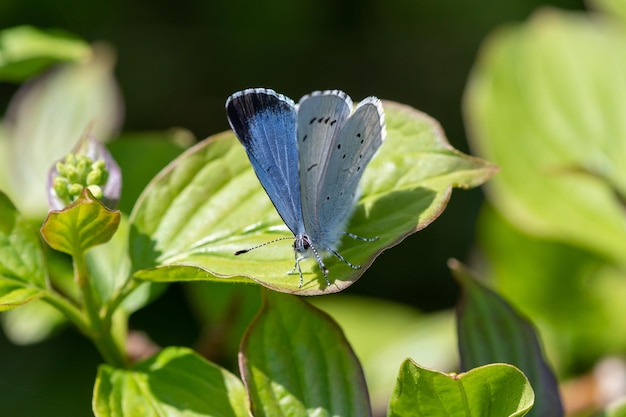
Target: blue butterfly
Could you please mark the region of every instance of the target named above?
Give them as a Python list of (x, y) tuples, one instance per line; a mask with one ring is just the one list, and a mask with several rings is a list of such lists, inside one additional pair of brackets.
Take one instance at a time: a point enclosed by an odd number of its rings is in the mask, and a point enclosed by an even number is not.
[[(360, 238), (343, 230), (353, 211), (358, 194), (358, 184), (367, 165), (383, 142), (385, 135), (384, 115), (381, 101), (374, 97), (367, 97), (354, 108), (349, 96), (338, 90), (314, 92), (301, 98), (297, 105), (289, 98), (268, 89), (256, 88), (236, 92), (226, 100), (226, 110), (229, 123), (245, 150), (259, 180), (282, 219), (294, 235), (295, 265), (300, 275), (300, 286), (304, 283), (299, 262), (312, 253), (324, 274), (325, 281), (329, 286), (328, 271), (321, 257), (329, 252), (355, 270), (361, 266), (351, 264), (338, 253), (336, 249), (342, 234), (366, 241), (376, 240)], [(255, 248), (235, 252), (237, 256)]]

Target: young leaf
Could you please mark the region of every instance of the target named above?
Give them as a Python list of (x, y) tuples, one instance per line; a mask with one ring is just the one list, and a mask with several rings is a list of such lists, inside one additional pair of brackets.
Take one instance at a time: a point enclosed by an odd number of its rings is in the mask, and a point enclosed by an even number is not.
[(362, 417), (371, 415), (368, 394), (363, 374), (359, 363), (342, 332), (329, 316), (296, 297), (266, 290), (264, 307), (250, 326), (242, 342), (240, 356), (240, 367), (255, 417), (338, 415), (345, 417), (354, 416)]
[(626, 124), (623, 116), (626, 112), (626, 31), (613, 20), (544, 8), (527, 23), (496, 32), (484, 46), (468, 84), (464, 105), (469, 133), (476, 152), (503, 167), (501, 173), (487, 187), (488, 197), (497, 209), (518, 228), (534, 235), (579, 246), (600, 254), (623, 267), (626, 257), (626, 217), (623, 212), (626, 196), (626, 165), (623, 157), (626, 144)]
[(42, 234), (47, 243), (54, 249), (72, 255), (82, 254), (91, 247), (109, 241), (117, 229), (120, 221), (120, 212), (107, 209), (102, 203), (93, 197), (87, 188), (84, 188), (80, 198), (74, 203), (62, 210), (51, 211), (41, 229)]
[(37, 299), (41, 297), (46, 286), (43, 255), (36, 229), (21, 216), (6, 195), (0, 191), (0, 311), (8, 310), (20, 305)]
[(45, 31), (31, 26), (18, 26), (0, 31), (0, 79), (18, 82), (37, 74), (56, 62), (71, 61), (77, 61), (87, 58), (91, 52), (89, 45), (84, 41), (64, 32), (57, 30), (49, 30)]
[(523, 373), (513, 366), (505, 364), (493, 364), (483, 366), (462, 374), (447, 374), (422, 368), (410, 359), (407, 359), (401, 367), (394, 393), (390, 402), (388, 417), (421, 417), (444, 416), (491, 417), (522, 417), (533, 407), (534, 393)]
[(94, 389), (93, 410), (96, 417), (158, 417), (162, 416), (177, 417), (245, 417), (250, 415), (247, 409), (244, 387), (239, 379), (227, 371), (207, 361), (189, 349), (170, 347), (162, 351), (152, 358), (138, 364), (131, 369), (117, 369), (108, 365), (100, 366)]
[(500, 362), (513, 364), (523, 371), (533, 387), (541, 395), (537, 397), (536, 404), (529, 416), (554, 417), (562, 416), (563, 412), (556, 379), (544, 358), (538, 337), (531, 323), (517, 313), (502, 299), (495, 293), (477, 282), (461, 264), (451, 260), (450, 266), (457, 281), (461, 284), (463, 292), (457, 308), (458, 335), (462, 369), (466, 370), (489, 363)]
[[(243, 148), (230, 132), (215, 136), (187, 151), (157, 176), (141, 196), (132, 214), (131, 256), (138, 278), (161, 281), (213, 279), (252, 280), (278, 291), (313, 295), (340, 291), (355, 282), (382, 251), (397, 244), (410, 234), (425, 227), (444, 210), (453, 187), (468, 188), (483, 184), (497, 169), (488, 163), (461, 153), (450, 147), (438, 123), (426, 115), (407, 106), (386, 102), (387, 139), (367, 168), (361, 183), (362, 193), (346, 230), (361, 236), (379, 238), (373, 243), (344, 238), (339, 251), (348, 261), (363, 266), (356, 271), (333, 257), (326, 258), (332, 285), (327, 287), (321, 271), (314, 259), (303, 261), (304, 285), (300, 289), (298, 275), (288, 274), (295, 266), (291, 235), (277, 213), (254, 174)], [(281, 237), (289, 238), (235, 257), (236, 252)]]

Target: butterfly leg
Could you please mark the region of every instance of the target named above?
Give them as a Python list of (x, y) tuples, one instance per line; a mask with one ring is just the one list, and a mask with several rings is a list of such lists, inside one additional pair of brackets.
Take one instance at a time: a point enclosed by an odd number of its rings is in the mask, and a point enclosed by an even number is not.
[(300, 261), (304, 259), (303, 255), (299, 257), (297, 252), (294, 252), (295, 261), (293, 269), (287, 274), (295, 274), (296, 270), (298, 271), (299, 277), (300, 279), (299, 284), (299, 288), (301, 288), (303, 284), (303, 276), (300, 264)]
[(359, 240), (368, 242), (372, 242), (378, 240), (378, 236), (377, 236), (373, 238), (367, 238), (356, 235), (345, 231), (342, 233), (356, 240)]
[(322, 259), (317, 250), (314, 246), (311, 245), (310, 248), (312, 251), (317, 261), (319, 266), (323, 273), (326, 284), (329, 286), (331, 285), (329, 280), (328, 278), (328, 274), (329, 272)]
[(339, 260), (346, 264), (353, 269), (359, 269), (362, 267), (359, 265), (355, 265), (346, 260), (344, 257), (334, 250), (330, 250)]

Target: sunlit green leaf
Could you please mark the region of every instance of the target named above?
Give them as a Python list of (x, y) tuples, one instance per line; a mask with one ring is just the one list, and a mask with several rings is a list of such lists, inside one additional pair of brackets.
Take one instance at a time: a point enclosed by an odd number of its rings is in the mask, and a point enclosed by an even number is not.
[(43, 255), (36, 229), (20, 215), (6, 195), (0, 191), (0, 311), (7, 310), (41, 297), (46, 286)]
[(570, 243), (601, 254), (622, 266), (626, 259), (626, 218), (624, 211), (626, 196), (626, 165), (623, 158), (626, 145), (626, 70), (626, 30), (613, 21), (577, 13), (549, 10), (539, 11), (528, 23), (508, 27), (493, 34), (484, 45), (469, 82), (464, 104), (468, 128), (476, 152), (499, 165), (503, 170), (487, 186), (488, 198), (509, 221), (525, 232)]
[(42, 234), (48, 244), (54, 249), (72, 255), (82, 254), (91, 247), (109, 241), (117, 229), (120, 221), (120, 212), (109, 210), (99, 201), (93, 197), (86, 187), (79, 199), (63, 210), (51, 211), (41, 229)]
[(96, 417), (159, 417), (163, 416), (174, 417), (249, 417), (243, 384), (238, 378), (227, 371), (207, 361), (189, 349), (169, 347), (152, 358), (140, 363), (131, 369), (117, 369), (108, 365), (102, 365), (99, 369), (94, 391), (93, 410)]
[(544, 358), (539, 339), (533, 326), (528, 320), (522, 317), (495, 293), (476, 281), (460, 263), (451, 260), (450, 267), (462, 287), (463, 292), (457, 308), (458, 335), (462, 369), (466, 370), (490, 363), (499, 362), (513, 364), (523, 371), (535, 390), (542, 395), (537, 397), (535, 406), (528, 416), (542, 417), (546, 416), (559, 417), (564, 415), (560, 399), (558, 384), (554, 375)]
[(363, 417), (371, 415), (369, 401), (363, 373), (357, 359), (341, 331), (330, 317), (295, 296), (267, 291), (264, 307), (251, 325), (242, 343), (240, 358), (240, 367), (252, 406), (255, 417), (306, 416), (333, 415)]
[(513, 366), (505, 364), (494, 364), (483, 366), (461, 374), (447, 374), (422, 368), (409, 358), (402, 365), (392, 400), (389, 405), (388, 417), (423, 417), (446, 416), (487, 417), (518, 417), (526, 415), (533, 405), (534, 393), (523, 373)]
[(43, 30), (30, 26), (18, 26), (0, 31), (0, 80), (22, 81), (40, 72), (56, 62), (71, 61), (78, 61), (86, 58), (91, 54), (91, 49), (87, 43), (65, 32), (58, 30)]
[(344, 238), (339, 250), (344, 257), (363, 268), (355, 271), (333, 257), (326, 259), (332, 285), (327, 288), (321, 271), (313, 258), (302, 263), (305, 284), (300, 288), (297, 274), (288, 274), (294, 267), (294, 256), (291, 239), (275, 243), (236, 257), (233, 252), (278, 238), (291, 236), (260, 185), (240, 144), (230, 132), (212, 137), (186, 152), (158, 175), (141, 196), (131, 216), (131, 257), (139, 278), (160, 281), (212, 279), (235, 281), (251, 279), (267, 287), (281, 291), (308, 294), (340, 291), (358, 279), (383, 250), (397, 244), (407, 236), (431, 223), (445, 208), (453, 186), (468, 188), (481, 184), (495, 172), (495, 167), (486, 162), (463, 154), (450, 147), (439, 125), (428, 116), (409, 107), (386, 102), (387, 138), (376, 157), (370, 163), (362, 180), (362, 194), (347, 229), (360, 236), (380, 238), (373, 243)]

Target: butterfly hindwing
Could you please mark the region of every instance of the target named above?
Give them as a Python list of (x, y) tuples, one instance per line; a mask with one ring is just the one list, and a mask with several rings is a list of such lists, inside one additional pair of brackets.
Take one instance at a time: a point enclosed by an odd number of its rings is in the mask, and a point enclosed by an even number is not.
[(289, 229), (296, 235), (304, 232), (300, 195), (300, 185), (298, 171), (298, 155), (296, 131), (297, 115), (296, 106), (292, 100), (269, 89), (248, 89), (234, 94), (228, 98), (226, 105), (227, 115), (230, 125), (247, 152), (250, 161), (259, 180), (279, 214)]
[(304, 218), (305, 229), (314, 241), (327, 248), (334, 248), (343, 231), (354, 209), (358, 195), (359, 182), (367, 165), (382, 144), (385, 135), (383, 110), (380, 100), (372, 97), (365, 99), (359, 103), (354, 111), (341, 127), (337, 134), (328, 139), (330, 143), (328, 154), (324, 158), (326, 162), (317, 189), (315, 216)]

